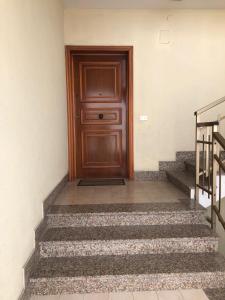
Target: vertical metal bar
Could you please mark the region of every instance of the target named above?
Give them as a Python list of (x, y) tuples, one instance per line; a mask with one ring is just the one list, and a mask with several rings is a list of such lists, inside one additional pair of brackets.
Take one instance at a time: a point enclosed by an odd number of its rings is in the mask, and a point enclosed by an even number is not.
[(196, 157), (195, 158), (196, 164), (195, 181), (195, 197), (196, 203), (199, 203), (199, 186), (198, 188), (199, 182), (199, 164), (200, 146), (198, 142), (197, 144), (197, 140), (200, 139), (200, 130), (197, 126), (197, 123), (200, 121), (199, 118), (198, 114), (196, 114), (196, 125), (195, 148), (195, 153)]
[[(221, 168), (219, 165), (219, 213), (221, 210), (221, 189), (222, 191), (221, 184)], [(221, 153), (220, 151), (219, 158), (221, 161)]]
[[(213, 169), (212, 186), (212, 193), (211, 214), (212, 228), (215, 229), (216, 229), (216, 214), (214, 211), (214, 206), (216, 206), (216, 190), (217, 186), (216, 182), (217, 178), (217, 172), (218, 166), (217, 162), (214, 158), (214, 155), (217, 154), (217, 148), (218, 146), (216, 141), (214, 137), (213, 136), (212, 153)], [(217, 126), (213, 126), (213, 133), (216, 132), (217, 132)]]
[[(210, 144), (208, 144), (208, 191), (212, 190), (211, 189), (211, 171), (210, 156), (210, 151), (211, 147)], [(208, 136), (208, 141), (209, 143), (211, 142), (211, 138), (209, 134)], [(210, 194), (208, 192), (208, 198), (210, 198)]]
[[(207, 146), (206, 144), (206, 178), (208, 178), (210, 170), (208, 169), (210, 169), (209, 160), (209, 152), (210, 148), (209, 150), (209, 145)], [(210, 127), (207, 127), (206, 130), (206, 141), (210, 142)]]
[[(202, 186), (205, 187), (205, 136), (203, 133), (203, 149), (202, 164)], [(202, 189), (202, 194), (203, 196), (204, 192)]]

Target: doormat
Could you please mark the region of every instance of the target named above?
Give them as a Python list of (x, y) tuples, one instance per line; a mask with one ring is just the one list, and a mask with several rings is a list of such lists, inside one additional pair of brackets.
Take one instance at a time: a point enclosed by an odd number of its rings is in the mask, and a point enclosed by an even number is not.
[(125, 180), (123, 179), (80, 179), (77, 185), (80, 186), (100, 186), (121, 185), (125, 185)]

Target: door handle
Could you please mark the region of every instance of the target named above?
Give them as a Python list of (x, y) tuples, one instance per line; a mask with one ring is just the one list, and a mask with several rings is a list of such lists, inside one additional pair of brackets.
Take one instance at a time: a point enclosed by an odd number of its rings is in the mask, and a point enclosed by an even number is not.
[(98, 118), (99, 116), (99, 119), (103, 119), (104, 115), (103, 117), (103, 114), (99, 114)]

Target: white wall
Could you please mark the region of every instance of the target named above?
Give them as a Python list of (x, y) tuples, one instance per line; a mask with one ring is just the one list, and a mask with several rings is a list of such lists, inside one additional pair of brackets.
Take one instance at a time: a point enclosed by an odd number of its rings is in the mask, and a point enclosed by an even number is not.
[(34, 247), (34, 229), (42, 219), (42, 202), (67, 172), (67, 140), (66, 117), (65, 78), (63, 32), (63, 8), (60, 0), (0, 0), (0, 175), (0, 290), (0, 300), (16, 300), (23, 288), (23, 266)]
[[(218, 98), (225, 96), (225, 10), (87, 10), (65, 9), (65, 44), (82, 45), (134, 45), (134, 122), (135, 154), (135, 170), (158, 170), (158, 160), (174, 160), (176, 151), (193, 150), (194, 138), (194, 119), (193, 112), (198, 108)], [(160, 44), (159, 35), (160, 30), (170, 30), (169, 44)], [(139, 122), (139, 114), (146, 114), (150, 117), (148, 122)]]

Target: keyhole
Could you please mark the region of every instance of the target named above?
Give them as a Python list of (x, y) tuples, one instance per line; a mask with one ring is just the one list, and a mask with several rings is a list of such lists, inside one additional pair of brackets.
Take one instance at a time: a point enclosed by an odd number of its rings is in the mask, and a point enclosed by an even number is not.
[(99, 114), (99, 119), (103, 119), (103, 114)]

